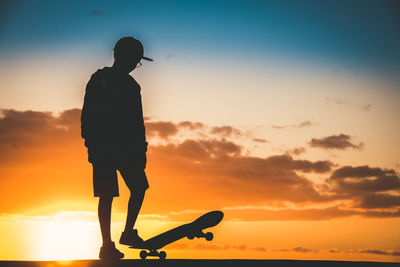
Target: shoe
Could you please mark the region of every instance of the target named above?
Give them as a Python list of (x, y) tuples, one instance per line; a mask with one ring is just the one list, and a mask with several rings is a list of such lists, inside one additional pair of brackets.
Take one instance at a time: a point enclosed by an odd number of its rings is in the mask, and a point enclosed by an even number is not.
[(102, 260), (118, 260), (124, 257), (124, 254), (117, 249), (114, 242), (109, 242), (111, 243), (102, 246), (100, 250), (99, 257)]
[(143, 245), (144, 242), (142, 238), (140, 238), (136, 229), (131, 229), (133, 230), (125, 230), (121, 235), (119, 243), (125, 245), (127, 245), (137, 247)]

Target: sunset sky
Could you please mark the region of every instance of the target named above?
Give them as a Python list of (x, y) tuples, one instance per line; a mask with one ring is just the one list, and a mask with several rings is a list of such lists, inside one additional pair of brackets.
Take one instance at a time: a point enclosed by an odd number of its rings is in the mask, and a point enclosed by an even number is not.
[[(184, 239), (166, 247), (169, 258), (315, 259), (389, 261), (400, 262), (400, 48), (400, 4), (396, 1), (243, 1), (18, 1), (1, 1), (0, 9), (0, 260), (67, 260), (97, 258), (101, 240), (97, 217), (97, 198), (93, 198), (92, 171), (80, 133), (80, 117), (86, 83), (95, 71), (113, 63), (113, 45), (122, 36), (133, 36), (143, 42), (146, 56), (155, 59), (130, 74), (141, 84), (147, 137), (149, 144), (147, 174), (150, 183), (137, 224), (140, 234), (146, 238), (195, 219), (207, 211), (222, 210), (226, 216), (214, 230), (214, 242)], [(123, 228), (129, 193), (119, 175), (120, 197), (113, 202), (112, 235), (117, 242)], [(128, 258), (138, 258), (138, 251), (118, 245)]]

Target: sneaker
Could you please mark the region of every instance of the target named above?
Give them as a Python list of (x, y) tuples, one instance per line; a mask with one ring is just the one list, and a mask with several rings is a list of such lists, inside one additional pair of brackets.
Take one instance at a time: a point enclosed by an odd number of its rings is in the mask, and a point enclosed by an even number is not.
[(119, 243), (124, 245), (135, 246), (133, 247), (138, 247), (142, 246), (144, 242), (142, 238), (139, 237), (138, 232), (136, 229), (131, 229), (133, 230), (125, 230), (121, 235)]
[(114, 242), (109, 242), (111, 243), (102, 246), (100, 250), (99, 257), (100, 259), (105, 260), (116, 260), (120, 259), (124, 257), (124, 254), (117, 249)]

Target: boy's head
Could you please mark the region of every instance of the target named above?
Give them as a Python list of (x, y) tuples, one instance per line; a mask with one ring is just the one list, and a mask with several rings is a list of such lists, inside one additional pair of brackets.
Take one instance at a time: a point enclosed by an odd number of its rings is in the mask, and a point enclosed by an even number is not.
[(150, 61), (154, 61), (151, 59), (143, 56), (144, 52), (142, 43), (138, 40), (132, 37), (123, 37), (115, 43), (114, 52), (114, 58), (119, 67), (129, 72), (135, 69), (136, 67), (142, 59)]

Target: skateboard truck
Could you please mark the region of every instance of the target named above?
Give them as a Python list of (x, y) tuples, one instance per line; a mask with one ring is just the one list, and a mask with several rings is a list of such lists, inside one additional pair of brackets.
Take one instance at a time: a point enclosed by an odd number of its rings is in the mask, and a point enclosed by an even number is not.
[(166, 253), (165, 251), (161, 251), (159, 252), (155, 249), (151, 249), (149, 252), (145, 250), (140, 251), (140, 258), (144, 260), (148, 256), (152, 256), (159, 257), (160, 260), (164, 260), (166, 257)]
[(195, 234), (190, 234), (186, 237), (191, 240), (192, 239), (194, 239), (194, 237), (199, 238), (204, 238), (208, 241), (211, 241), (213, 238), (213, 233), (209, 232), (205, 233), (204, 232), (200, 232)]

